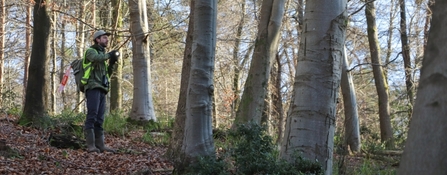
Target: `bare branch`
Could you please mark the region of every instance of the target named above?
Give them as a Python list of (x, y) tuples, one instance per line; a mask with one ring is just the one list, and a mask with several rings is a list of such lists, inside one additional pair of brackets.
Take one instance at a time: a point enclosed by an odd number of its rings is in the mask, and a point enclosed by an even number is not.
[[(372, 65), (374, 66), (378, 64), (373, 64), (368, 62), (366, 63), (358, 64), (351, 68), (352, 69), (347, 70), (347, 72), (349, 72), (360, 66), (367, 65)], [(400, 55), (403, 53), (401, 52), (399, 53), (398, 53), (394, 59), (382, 65), (379, 65), (383, 67), (389, 66), (388, 65), (396, 60), (399, 56)]]
[(354, 12), (347, 16), (350, 17), (361, 11), (367, 4), (372, 3), (376, 0), (371, 0), (367, 2), (364, 4), (364, 5)]

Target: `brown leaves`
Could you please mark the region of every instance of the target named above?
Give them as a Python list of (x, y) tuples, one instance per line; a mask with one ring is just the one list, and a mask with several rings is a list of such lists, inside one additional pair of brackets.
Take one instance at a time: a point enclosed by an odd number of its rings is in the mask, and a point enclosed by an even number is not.
[(0, 120), (0, 140), (5, 140), (7, 146), (19, 153), (12, 156), (6, 157), (0, 154), (0, 174), (171, 174), (173, 168), (169, 161), (162, 158), (167, 148), (157, 147), (153, 147), (134, 138), (125, 138), (106, 135), (106, 144), (110, 147), (119, 150), (117, 155), (109, 152), (99, 153), (88, 153), (82, 149), (77, 150), (67, 149), (59, 149), (49, 146), (48, 141), (49, 131), (42, 131), (32, 128), (22, 127), (17, 125), (11, 120)]

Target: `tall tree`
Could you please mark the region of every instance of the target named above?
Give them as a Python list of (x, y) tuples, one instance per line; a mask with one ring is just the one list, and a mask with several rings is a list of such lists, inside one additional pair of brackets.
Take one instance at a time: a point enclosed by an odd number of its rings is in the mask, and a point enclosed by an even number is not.
[(47, 92), (49, 82), (48, 79), (48, 62), (49, 50), (48, 52), (49, 44), (49, 38), (51, 25), (49, 16), (47, 10), (47, 3), (43, 0), (36, 0), (34, 7), (33, 16), (34, 17), (33, 24), (34, 24), (32, 50), (29, 71), (29, 77), (26, 90), (26, 98), (23, 111), (23, 115), (20, 119), (20, 124), (32, 124), (38, 126), (42, 124), (40, 119), (45, 116), (48, 109)]
[(356, 152), (360, 151), (360, 139), (359, 122), (358, 115), (357, 104), (354, 85), (351, 74), (348, 70), (348, 65), (349, 65), (346, 53), (346, 48), (344, 48), (343, 55), (342, 75), (341, 80), (341, 88), (343, 99), (344, 110), (345, 118), (344, 124), (345, 130), (345, 145), (349, 147), (351, 151)]
[(239, 22), (238, 21), (237, 27), (235, 40), (233, 48), (233, 54), (234, 70), (233, 83), (232, 90), (234, 94), (234, 99), (232, 103), (231, 104), (231, 114), (233, 119), (236, 116), (237, 106), (239, 103), (240, 84), (239, 86), (240, 79), (240, 72), (242, 68), (242, 66), (240, 66), (240, 62), (241, 62), (239, 53), (240, 51), (241, 46), (241, 42), (243, 31), (244, 25), (246, 21), (245, 12), (246, 0), (242, 0), (240, 4), (241, 11)]
[[(83, 58), (84, 56), (84, 51), (86, 39), (85, 34), (85, 24), (82, 22), (85, 21), (86, 5), (86, 4), (85, 0), (81, 0), (79, 3), (79, 17), (80, 21), (78, 23), (77, 29), (76, 36), (78, 39), (76, 40), (77, 48), (77, 52), (78, 58)], [(76, 106), (77, 112), (82, 112), (84, 109), (84, 105), (80, 105), (84, 100), (85, 102), (85, 95), (82, 93), (78, 91), (77, 94), (77, 103), (75, 103), (79, 106)]]
[[(110, 103), (110, 109), (111, 111), (116, 110), (118, 110), (122, 108), (122, 99), (123, 97), (121, 84), (122, 80), (123, 67), (122, 69), (123, 63), (122, 56), (121, 54), (118, 62), (117, 62), (115, 71), (114, 72), (111, 78)], [(112, 0), (111, 3), (113, 9), (112, 14), (112, 24), (114, 34), (112, 40), (113, 45), (121, 44), (122, 40), (122, 38), (117, 35), (118, 33), (119, 32), (115, 31), (123, 26), (122, 9), (122, 1), (120, 0)], [(118, 51), (122, 52), (122, 48)]]
[(6, 33), (5, 29), (6, 9), (6, 5), (5, 0), (0, 0), (0, 106), (2, 106), (3, 92), (4, 76), (3, 72), (4, 66), (4, 60), (5, 56), (4, 52), (5, 46), (5, 39)]
[(274, 127), (276, 127), (278, 136), (275, 142), (279, 145), (283, 133), (284, 127), (283, 129), (284, 123), (284, 115), (282, 98), (281, 85), (282, 80), (283, 82), (282, 75), (283, 68), (281, 61), (281, 57), (277, 53), (275, 64), (276, 62), (276, 66), (273, 66), (271, 80), (270, 80), (272, 85), (271, 98), (271, 116), (272, 120), (276, 123)]
[(320, 162), (326, 174), (332, 174), (332, 162), (337, 100), (341, 76), (347, 16), (346, 11), (346, 0), (317, 0), (306, 2), (305, 14), (303, 24), (304, 27), (301, 36), (300, 48), (295, 77), (292, 101), (289, 109), (285, 132), (281, 148), (281, 157), (292, 162), (292, 155), (297, 152), (301, 154), (306, 159)]
[(216, 39), (217, 0), (195, 0), (194, 7), (194, 24), (193, 39), (190, 76), (187, 93), (186, 106), (186, 117), (182, 150), (186, 158), (186, 162), (194, 162), (198, 156), (214, 156), (214, 142), (212, 134), (212, 98), (214, 91), (213, 79)]
[(447, 112), (446, 107), (447, 103), (446, 99), (447, 91), (447, 68), (446, 61), (447, 49), (445, 49), (445, 44), (447, 40), (445, 33), (447, 26), (447, 18), (444, 17), (447, 13), (447, 1), (438, 0), (431, 6), (432, 12), (432, 22), (429, 33), (428, 40), (421, 70), (420, 82), (418, 88), (414, 109), (407, 140), (398, 171), (399, 175), (434, 174), (447, 174), (447, 151), (445, 148), (447, 144), (447, 139), (445, 139), (445, 133), (447, 133)]
[[(28, 80), (29, 70), (29, 65), (31, 54), (30, 50), (32, 49), (30, 48), (31, 42), (31, 21), (32, 5), (31, 3), (27, 5), (26, 10), (26, 18), (25, 41), (25, 49), (24, 68), (24, 72), (23, 85), (24, 91), (23, 89), (24, 95), (26, 92)], [(25, 102), (25, 98), (23, 98), (23, 102)]]
[(133, 99), (131, 114), (131, 119), (139, 121), (143, 121), (156, 120), (156, 119), (152, 97), (152, 93), (150, 61), (150, 41), (148, 37), (149, 33), (148, 17), (147, 12), (146, 0), (129, 0), (130, 18), (131, 22), (130, 26), (130, 30), (132, 37), (132, 49), (133, 57), (132, 61), (134, 78)]
[(92, 23), (93, 28), (96, 28), (97, 27), (96, 23), (97, 24), (96, 12), (97, 14), (96, 10), (97, 9), (96, 7), (96, 0), (93, 0), (90, 2), (91, 6), (92, 19), (91, 17), (92, 20), (93, 18)]
[(177, 169), (182, 169), (181, 165), (183, 161), (180, 157), (181, 149), (183, 144), (185, 124), (186, 120), (186, 107), (187, 93), (190, 75), (191, 66), (192, 48), (193, 39), (194, 23), (194, 12), (195, 0), (190, 0), (190, 9), (188, 29), (186, 37), (184, 53), (183, 58), (181, 78), (180, 92), (178, 100), (176, 113), (174, 125), (174, 130), (172, 138), (170, 142), (170, 147), (168, 152), (169, 156), (174, 162), (174, 167), (179, 168)]
[(377, 30), (375, 10), (375, 6), (374, 2), (367, 2), (365, 10), (367, 21), (367, 29), (370, 52), (371, 61), (373, 70), (374, 80), (376, 86), (376, 90), (378, 95), (379, 115), (380, 124), (381, 140), (388, 148), (392, 148), (394, 146), (393, 135), (390, 118), (389, 99), (388, 87), (387, 82), (385, 79), (384, 72), (382, 68), (379, 43)]
[(52, 65), (51, 63), (50, 82), (50, 88), (49, 99), (51, 107), (49, 109), (51, 114), (53, 114), (57, 111), (56, 107), (57, 108), (56, 104), (57, 98), (56, 94), (58, 84), (56, 79), (57, 75), (57, 37), (57, 16), (57, 12), (53, 11), (52, 13), (52, 17), (51, 22), (52, 20), (51, 43), (51, 59)]
[(255, 42), (255, 48), (253, 53), (252, 60), (247, 78), (245, 83), (244, 90), (237, 112), (234, 124), (244, 123), (251, 121), (260, 124), (265, 105), (264, 103), (267, 93), (268, 85), (272, 63), (275, 57), (278, 47), (278, 43), (281, 25), (284, 12), (285, 0), (264, 0), (262, 3), (260, 21), (258, 27), (258, 35)]
[(400, 27), (402, 54), (404, 62), (405, 78), (407, 94), (407, 97), (409, 101), (410, 107), (409, 113), (411, 113), (413, 103), (414, 99), (413, 88), (414, 85), (412, 75), (412, 70), (410, 54), (410, 47), (408, 43), (407, 25), (406, 22), (406, 7), (405, 0), (399, 0), (400, 8)]
[[(64, 18), (61, 22), (61, 53), (60, 51), (61, 58), (65, 58), (66, 58), (67, 54), (66, 45), (66, 34), (65, 36), (66, 24), (67, 22)], [(66, 60), (65, 59), (61, 59), (60, 62), (59, 80), (62, 80), (63, 78), (65, 68), (65, 64)], [(62, 91), (61, 94), (62, 99), (62, 104), (64, 104), (64, 110), (66, 107), (66, 96), (65, 91)], [(67, 0), (63, 0), (63, 4), (62, 8), (66, 8), (68, 7), (66, 1)]]

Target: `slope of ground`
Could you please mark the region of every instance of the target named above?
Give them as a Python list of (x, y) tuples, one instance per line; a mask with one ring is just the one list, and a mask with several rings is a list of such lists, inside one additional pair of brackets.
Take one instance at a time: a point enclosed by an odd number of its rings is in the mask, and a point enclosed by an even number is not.
[[(0, 118), (0, 174), (97, 174), (171, 174), (173, 168), (169, 161), (163, 158), (166, 148), (162, 147), (155, 147), (140, 141), (134, 138), (123, 138), (106, 135), (106, 141), (107, 145), (118, 150), (118, 153), (114, 154), (109, 152), (99, 153), (88, 153), (82, 149), (72, 150), (74, 149), (60, 149), (50, 146), (48, 142), (51, 131), (43, 131), (27, 127), (20, 126), (16, 124), (17, 119), (10, 116), (7, 118)], [(138, 136), (138, 132), (130, 135)]]

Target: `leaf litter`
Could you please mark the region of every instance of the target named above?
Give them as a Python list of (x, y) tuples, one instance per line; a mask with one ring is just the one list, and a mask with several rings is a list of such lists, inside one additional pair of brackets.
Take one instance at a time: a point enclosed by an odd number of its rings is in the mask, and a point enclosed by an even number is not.
[(135, 136), (126, 138), (113, 136), (106, 133), (106, 144), (111, 147), (120, 151), (115, 154), (109, 152), (97, 153), (89, 153), (82, 149), (60, 149), (50, 146), (48, 141), (51, 131), (43, 131), (33, 128), (21, 126), (17, 124), (18, 117), (8, 116), (8, 118), (0, 118), (0, 174), (27, 174), (91, 174), (124, 174), (147, 175), (151, 174), (158, 175), (171, 174), (173, 169), (171, 162), (163, 157), (168, 148), (161, 146), (153, 146), (132, 137), (138, 137), (138, 134), (128, 134)]

